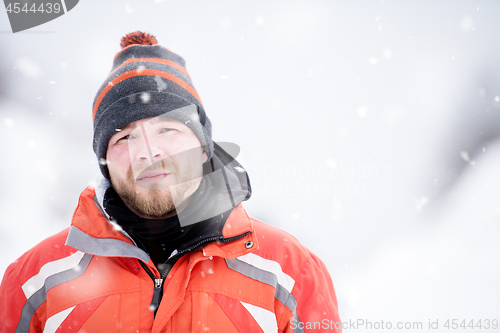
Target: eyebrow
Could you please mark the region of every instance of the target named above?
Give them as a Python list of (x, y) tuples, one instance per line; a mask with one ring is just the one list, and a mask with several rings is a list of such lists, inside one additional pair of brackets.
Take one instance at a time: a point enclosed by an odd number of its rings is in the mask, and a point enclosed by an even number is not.
[[(154, 118), (150, 120), (154, 124), (162, 122), (174, 122), (183, 123), (175, 119), (160, 115), (161, 116), (154, 117)], [(134, 128), (133, 123), (135, 122), (133, 122), (126, 125), (119, 129), (115, 129), (115, 132), (119, 132), (122, 131), (127, 130), (133, 127), (135, 130), (136, 125)]]
[(132, 123), (130, 123), (126, 125), (119, 129), (115, 129), (116, 132), (118, 132), (126, 130), (132, 127)]

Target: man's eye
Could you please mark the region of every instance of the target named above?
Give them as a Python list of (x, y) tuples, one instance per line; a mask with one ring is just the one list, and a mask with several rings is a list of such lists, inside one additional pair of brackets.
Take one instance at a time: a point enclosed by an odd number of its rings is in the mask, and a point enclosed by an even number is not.
[(160, 133), (171, 132), (169, 131), (173, 131), (176, 129), (170, 128), (162, 128), (160, 131)]
[(129, 134), (130, 135), (126, 135), (117, 140), (117, 142), (123, 141), (125, 140), (129, 140), (134, 138), (133, 136)]

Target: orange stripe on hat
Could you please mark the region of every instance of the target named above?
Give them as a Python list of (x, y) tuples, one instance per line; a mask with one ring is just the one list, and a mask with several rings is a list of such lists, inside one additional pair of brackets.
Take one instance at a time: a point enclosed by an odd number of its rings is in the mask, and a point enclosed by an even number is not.
[(190, 77), (186, 69), (180, 65), (170, 60), (158, 58), (133, 58), (124, 62), (109, 74), (108, 77), (111, 75), (117, 70), (127, 64), (137, 62), (152, 62), (164, 64), (175, 68), (181, 71), (189, 77)]
[(203, 106), (203, 104), (197, 92), (191, 86), (181, 79), (173, 75), (160, 70), (148, 69), (141, 70), (139, 74), (137, 69), (124, 73), (118, 76), (108, 83), (99, 96), (94, 106), (92, 117), (93, 121), (95, 120), (95, 115), (100, 104), (102, 100), (108, 91), (115, 85), (125, 80), (133, 77), (146, 75), (147, 76), (157, 76), (165, 78), (177, 84), (193, 95)]
[(166, 47), (161, 45), (160, 46), (157, 42), (153, 44), (149, 44), (137, 43), (128, 45), (124, 47), (122, 45), (122, 49), (114, 56), (113, 61), (126, 49), (127, 49), (130, 47), (140, 45), (157, 45), (170, 52), (174, 54), (178, 55), (178, 54), (172, 51)]

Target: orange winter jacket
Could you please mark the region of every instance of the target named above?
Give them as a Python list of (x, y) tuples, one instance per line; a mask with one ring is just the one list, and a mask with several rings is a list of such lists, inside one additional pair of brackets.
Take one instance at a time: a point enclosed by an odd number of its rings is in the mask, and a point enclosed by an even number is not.
[(240, 203), (233, 211), (223, 229), (224, 240), (211, 243), (183, 256), (176, 262), (163, 283), (163, 297), (156, 313), (150, 309), (155, 288), (155, 282), (140, 265), (141, 260), (159, 280), (161, 275), (146, 253), (135, 245), (129, 238), (105, 218), (94, 200), (95, 192), (90, 186), (82, 194), (73, 218), (71, 227), (43, 241), (10, 265), (5, 274), (0, 289), (0, 332), (249, 332), (341, 332), (336, 298), (331, 279), (324, 263), (288, 233), (249, 217)]

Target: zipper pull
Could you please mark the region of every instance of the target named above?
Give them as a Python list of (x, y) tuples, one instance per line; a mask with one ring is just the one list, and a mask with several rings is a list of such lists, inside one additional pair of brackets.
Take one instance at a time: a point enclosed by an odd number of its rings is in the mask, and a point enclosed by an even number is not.
[(160, 302), (160, 298), (162, 289), (163, 279), (155, 279), (155, 283), (154, 292), (153, 296), (152, 301), (149, 307), (151, 311), (156, 311), (158, 307)]

